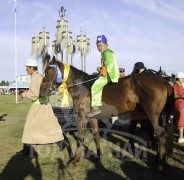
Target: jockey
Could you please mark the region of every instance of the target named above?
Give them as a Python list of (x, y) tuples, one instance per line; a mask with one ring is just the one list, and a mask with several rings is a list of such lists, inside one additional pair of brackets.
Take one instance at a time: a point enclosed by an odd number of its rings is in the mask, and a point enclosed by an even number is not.
[(93, 117), (93, 116), (98, 114), (101, 112), (99, 108), (99, 106), (102, 106), (102, 91), (104, 86), (109, 82), (117, 83), (118, 81), (119, 75), (119, 71), (115, 57), (114, 52), (108, 48), (107, 40), (105, 36), (103, 35), (99, 35), (101, 36), (97, 36), (97, 40), (96, 45), (97, 43), (97, 48), (101, 54), (101, 67), (96, 69), (100, 75), (99, 79), (96, 80), (93, 85), (91, 89), (92, 102), (91, 103), (91, 110), (87, 115), (87, 117)]

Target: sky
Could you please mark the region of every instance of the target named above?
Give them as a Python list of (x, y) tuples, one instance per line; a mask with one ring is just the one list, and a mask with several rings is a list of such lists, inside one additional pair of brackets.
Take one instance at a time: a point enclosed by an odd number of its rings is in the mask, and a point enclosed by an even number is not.
[[(26, 75), (25, 63), (27, 59), (35, 56), (31, 56), (31, 43), (32, 37), (37, 35), (43, 31), (43, 26), (50, 35), (50, 43), (49, 54), (52, 54), (51, 48), (53, 39), (55, 40), (57, 22), (60, 18), (58, 12), (62, 5), (66, 10), (66, 15), (64, 19), (68, 21), (68, 28), (73, 34), (73, 39), (76, 40), (77, 35), (81, 34), (81, 30), (90, 39), (91, 49), (90, 53), (86, 59), (86, 72), (90, 74), (96, 71), (96, 67), (100, 66), (100, 54), (96, 47), (96, 39), (98, 35), (105, 35), (108, 40), (108, 47), (114, 51), (119, 67), (124, 67), (126, 74), (130, 74), (135, 63), (139, 61), (143, 61), (146, 67), (155, 70), (159, 70), (160, 66), (169, 75), (184, 70), (184, 0), (94, 0), (17, 0), (16, 13), (16, 36), (15, 35), (15, 13), (13, 9), (13, 0), (0, 0), (0, 81), (4, 80), (11, 82), (15, 80), (15, 36), (16, 38), (17, 64), (17, 75)], [(79, 69), (81, 68), (81, 60), (80, 53), (75, 53), (73, 60), (73, 65)], [(39, 70), (42, 74), (41, 58), (39, 58)]]

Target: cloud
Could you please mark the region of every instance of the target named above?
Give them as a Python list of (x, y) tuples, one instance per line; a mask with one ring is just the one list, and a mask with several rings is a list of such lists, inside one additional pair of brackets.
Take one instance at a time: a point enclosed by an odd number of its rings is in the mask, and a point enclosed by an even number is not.
[[(0, 43), (1, 51), (1, 64), (0, 69), (1, 75), (1, 79), (5, 80), (14, 81), (15, 77), (15, 38), (14, 34), (5, 33), (1, 33), (1, 39)], [(17, 39), (17, 67), (18, 75), (21, 75), (26, 73), (24, 63), (25, 65), (25, 61), (29, 56), (30, 58), (30, 52), (31, 44), (29, 39), (25, 39), (21, 37), (18, 36)]]
[(172, 1), (172, 0), (163, 1), (157, 0), (148, 0), (150, 1), (144, 0), (121, 0), (122, 2), (130, 5), (134, 5), (138, 7), (140, 7), (147, 11), (147, 12), (157, 14), (155, 15), (160, 15), (175, 21), (182, 22), (183, 24), (184, 20), (184, 14), (183, 10), (184, 6), (183, 2), (182, 2), (179, 0)]
[[(137, 61), (143, 61), (147, 67), (154, 69), (158, 69), (160, 65), (167, 69), (169, 73), (173, 71), (181, 70), (183, 61), (184, 57), (183, 53), (184, 41), (183, 27), (184, 25), (184, 14), (183, 10), (184, 6), (184, 2), (180, 0), (169, 0), (165, 1), (153, 0), (107, 0), (104, 6), (104, 1), (95, 2), (91, 1), (86, 2), (85, 0), (75, 1), (63, 0), (61, 5), (61, 0), (55, 0), (54, 3), (50, 0), (40, 1), (35, 0), (29, 1), (25, 1), (17, 0), (17, 33), (18, 59), (19, 63), (18, 70), (21, 74), (26, 73), (23, 65), (26, 58), (30, 56), (31, 50), (31, 38), (43, 30), (43, 26), (45, 25), (45, 30), (50, 33), (50, 47), (49, 51), (51, 54), (51, 44), (54, 39), (55, 41), (56, 27), (56, 23), (60, 18), (58, 12), (62, 4), (67, 9), (67, 13), (65, 18), (68, 22), (69, 31), (72, 31), (74, 40), (76, 40), (76, 36), (79, 35), (82, 27), (82, 33), (86, 33), (87, 37), (89, 37), (91, 41), (91, 52), (87, 58), (87, 72), (90, 73), (96, 71), (96, 67), (100, 65), (100, 54), (96, 47), (96, 35), (103, 34), (107, 36), (110, 48), (114, 51), (119, 65), (125, 67), (127, 74), (131, 72), (134, 64)], [(14, 14), (12, 11), (12, 1), (0, 1), (0, 22), (2, 22), (0, 32), (1, 42), (0, 40), (1, 50), (1, 55), (4, 59), (1, 68), (1, 78), (10, 80), (14, 79)], [(80, 69), (81, 65), (80, 64), (81, 60), (80, 53), (75, 53), (73, 61), (75, 66)], [(12, 73), (7, 74), (5, 69), (9, 68)]]

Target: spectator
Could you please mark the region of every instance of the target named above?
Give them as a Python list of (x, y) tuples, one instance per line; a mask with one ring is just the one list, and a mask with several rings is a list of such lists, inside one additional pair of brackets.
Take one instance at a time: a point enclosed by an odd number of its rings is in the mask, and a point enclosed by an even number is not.
[(125, 77), (125, 69), (123, 68), (119, 68), (120, 78)]
[(61, 128), (59, 124), (57, 119), (54, 114), (51, 106), (48, 102), (47, 97), (40, 97), (39, 94), (40, 87), (42, 79), (41, 75), (38, 73), (37, 68), (37, 61), (32, 59), (28, 59), (26, 65), (27, 74), (31, 76), (29, 91), (20, 92), (20, 96), (23, 98), (27, 98), (33, 101), (31, 102), (33, 103), (27, 116), (22, 138), (22, 142), (24, 146), (22, 150), (16, 153), (18, 155), (28, 155), (30, 152), (30, 145), (33, 144), (42, 144), (57, 143), (61, 150), (63, 148), (63, 144), (62, 142), (64, 139)]
[(132, 75), (143, 72), (146, 68), (145, 67), (143, 62), (138, 62), (134, 64), (134, 68), (132, 74), (131, 72)]
[(184, 132), (184, 87), (183, 89), (182, 84), (184, 81), (184, 73), (182, 72), (178, 72), (176, 75), (176, 80), (173, 86), (174, 90), (175, 104), (175, 112), (177, 124), (179, 131), (179, 136), (178, 143), (184, 143), (184, 136), (183, 138)]

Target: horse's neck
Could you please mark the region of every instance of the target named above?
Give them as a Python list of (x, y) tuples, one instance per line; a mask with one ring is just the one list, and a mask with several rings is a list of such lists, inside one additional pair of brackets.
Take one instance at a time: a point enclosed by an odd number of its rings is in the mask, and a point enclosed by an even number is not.
[(70, 80), (76, 83), (77, 82), (82, 82), (88, 80), (90, 77), (91, 76), (86, 73), (73, 67), (72, 65), (71, 68), (72, 69), (70, 69), (72, 73), (70, 78), (72, 79)]
[(81, 100), (81, 96), (79, 99), (79, 94), (81, 94), (84, 96), (82, 97), (87, 97), (87, 94), (86, 94), (89, 90), (91, 86), (87, 83), (87, 84), (85, 83), (90, 77), (91, 76), (86, 73), (71, 66), (70, 71), (71, 71), (68, 78), (67, 83), (68, 88), (69, 86), (68, 90), (72, 97), (74, 105), (77, 102), (81, 102), (83, 98)]

